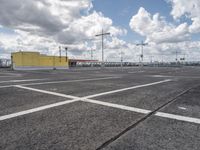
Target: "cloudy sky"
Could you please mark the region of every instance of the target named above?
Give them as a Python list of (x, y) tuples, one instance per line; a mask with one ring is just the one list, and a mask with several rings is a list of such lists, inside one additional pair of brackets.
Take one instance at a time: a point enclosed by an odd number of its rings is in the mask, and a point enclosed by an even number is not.
[(22, 50), (23, 51), (38, 51), (44, 54), (55, 55), (59, 54), (59, 46), (65, 47), (66, 45), (69, 49), (69, 56), (72, 58), (77, 58), (90, 59), (90, 50), (94, 50), (94, 55), (95, 59), (101, 60), (101, 41), (99, 37), (94, 36), (103, 30), (112, 34), (105, 38), (105, 59), (108, 61), (120, 61), (121, 50), (125, 61), (138, 61), (141, 49), (135, 45), (143, 40), (149, 44), (144, 49), (144, 60), (149, 62), (151, 57), (154, 61), (175, 61), (175, 55), (177, 51), (180, 58), (185, 56), (187, 60), (192, 61), (200, 60), (200, 0), (0, 0), (0, 58), (9, 58), (11, 52)]

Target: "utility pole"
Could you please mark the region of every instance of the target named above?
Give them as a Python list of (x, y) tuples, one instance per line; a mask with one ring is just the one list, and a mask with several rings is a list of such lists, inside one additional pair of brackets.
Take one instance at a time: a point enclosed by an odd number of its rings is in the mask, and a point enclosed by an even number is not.
[(150, 61), (152, 65), (153, 63), (153, 57), (155, 56), (150, 56)]
[(65, 47), (66, 55), (66, 63), (68, 60), (68, 49), (69, 48)]
[(56, 70), (55, 61), (55, 55), (54, 53), (53, 62), (53, 70)]
[(121, 68), (123, 68), (123, 54), (122, 49), (120, 53), (121, 61)]
[(96, 37), (101, 36), (102, 42), (102, 63), (101, 65), (103, 68), (104, 64), (104, 36), (109, 35), (111, 34), (109, 33), (104, 33), (103, 29), (102, 28), (102, 33), (100, 34), (95, 35)]
[(141, 46), (141, 56), (140, 54), (141, 60), (141, 64), (143, 67), (143, 57), (144, 59), (143, 48), (144, 46), (148, 45), (148, 43), (144, 43), (142, 40), (141, 43), (135, 45), (137, 46)]
[(61, 46), (59, 46), (59, 51), (60, 63), (61, 61)]
[(176, 49), (176, 64), (178, 64), (178, 53)]
[[(93, 51), (96, 51), (93, 49), (91, 49), (91, 61), (93, 61)], [(93, 67), (93, 62), (91, 62), (91, 67)]]

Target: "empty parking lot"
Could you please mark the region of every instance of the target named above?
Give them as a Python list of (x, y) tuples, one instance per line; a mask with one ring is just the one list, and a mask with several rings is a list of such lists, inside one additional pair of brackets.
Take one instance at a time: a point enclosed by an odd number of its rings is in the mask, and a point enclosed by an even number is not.
[(148, 67), (138, 68), (82, 68), (72, 69), (65, 71), (17, 71), (1, 70), (0, 77), (0, 149), (46, 149), (93, 150), (97, 149), (130, 150), (158, 150), (162, 149), (171, 150), (198, 150), (200, 146), (200, 75), (200, 68), (191, 67), (173, 68), (158, 68)]

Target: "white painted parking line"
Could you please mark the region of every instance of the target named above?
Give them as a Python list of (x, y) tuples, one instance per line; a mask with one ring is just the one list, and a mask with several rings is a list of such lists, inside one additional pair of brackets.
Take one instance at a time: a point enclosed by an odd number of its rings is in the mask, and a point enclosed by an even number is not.
[[(85, 102), (92, 103), (105, 106), (109, 107), (116, 108), (120, 109), (134, 112), (144, 114), (148, 114), (152, 112), (153, 111), (149, 110), (133, 107), (126, 106), (112, 103), (104, 102), (95, 100), (87, 99), (82, 99), (81, 101)], [(182, 121), (187, 122), (193, 123), (200, 124), (200, 120), (199, 118), (195, 118), (183, 116), (172, 114), (160, 112), (158, 112), (154, 115), (157, 116), (170, 119)]]
[(7, 85), (5, 86), (0, 86), (0, 90), (2, 88), (8, 88), (13, 86), (11, 85)]
[[(67, 83), (80, 82), (95, 81), (106, 80), (113, 79), (117, 79), (121, 77), (106, 77), (104, 78), (91, 78), (93, 79), (89, 78), (91, 79), (86, 79), (74, 80), (60, 81), (54, 81), (46, 82), (32, 83), (21, 84), (20, 85), (24, 86), (39, 85), (52, 84)], [(0, 88), (7, 88), (12, 87), (18, 85), (20, 84), (14, 84), (15, 85), (12, 85), (0, 86)]]
[[(126, 88), (115, 90), (107, 92), (105, 92), (97, 94), (86, 96), (81, 98), (84, 99), (88, 99), (100, 96), (111, 94), (120, 92), (128, 90), (140, 88), (144, 87), (151, 86), (167, 82), (172, 81), (170, 80), (164, 80), (156, 82), (140, 85), (134, 86)], [(26, 87), (22, 85), (14, 85), (12, 86), (24, 89), (38, 92), (48, 94), (62, 97), (76, 99), (74, 98), (78, 98), (79, 97), (63, 94), (55, 92), (52, 92), (44, 90), (32, 88), (30, 87)]]
[(52, 95), (57, 96), (64, 97), (65, 98), (76, 99), (77, 97), (69, 95), (59, 93), (47, 91), (46, 90), (34, 89), (36, 88), (25, 87), (20, 85), (16, 85), (13, 87), (18, 87), (19, 88), (33, 91), (43, 93)]
[(179, 75), (175, 76), (161, 75), (145, 75), (149, 77), (160, 78), (181, 78), (185, 79), (183, 78), (188, 79), (200, 79), (200, 77), (194, 76), (177, 76)]
[(151, 77), (160, 78), (169, 78), (174, 76), (161, 75), (150, 75)]
[(132, 72), (127, 72), (130, 74), (138, 73), (142, 73), (146, 71), (134, 71)]
[(83, 99), (80, 101), (92, 103), (96, 104), (110, 107), (115, 108), (116, 108), (120, 109), (134, 112), (143, 114), (147, 114), (151, 112), (150, 110), (141, 109), (139, 108), (126, 106), (112, 103), (104, 102), (95, 100), (87, 99)]
[(1, 116), (0, 117), (0, 121), (1, 121), (17, 117), (22, 116), (28, 114), (29, 114), (40, 111), (56, 107), (72, 103), (77, 101), (79, 100), (66, 100), (68, 101), (64, 101), (56, 103), (55, 103), (48, 105), (43, 106), (31, 109), (19, 112), (7, 115)]
[(0, 78), (9, 78), (18, 77), (20, 76), (0, 76)]
[[(26, 87), (24, 87), (20, 85), (16, 85), (15, 87), (21, 88), (38, 92), (44, 93), (61, 97), (69, 98), (73, 98), (73, 100), (69, 100), (52, 104), (39, 107), (28, 110), (23, 111), (7, 115), (3, 116), (0, 116), (0, 121), (12, 118), (18, 117), (23, 115), (32, 113), (59, 106), (75, 102), (79, 101), (91, 103), (105, 106), (119, 109), (124, 110), (130, 111), (143, 114), (148, 114), (152, 112), (153, 111), (149, 110), (133, 107), (126, 106), (112, 103), (104, 102), (96, 100), (89, 99), (86, 97), (94, 97), (92, 96), (80, 97), (58, 93), (42, 90)], [(154, 115), (157, 116), (170, 119), (192, 123), (200, 124), (200, 119), (198, 118), (189, 117), (172, 114), (160, 112), (158, 112)], [(163, 82), (159, 81), (161, 82), (159, 83), (165, 83)]]
[[(0, 77), (19, 77), (21, 76), (21, 74), (9, 73), (0, 73)], [(2, 75), (3, 75), (4, 76), (2, 76)]]
[[(114, 104), (102, 102), (95, 101), (93, 100), (89, 100), (88, 97), (95, 97), (95, 95), (88, 96), (84, 97), (78, 97), (70, 95), (63, 94), (54, 92), (52, 92), (44, 90), (37, 89), (29, 87), (25, 87), (21, 85), (17, 85), (13, 86), (19, 88), (33, 91), (43, 93), (52, 95), (67, 98), (74, 99), (76, 101), (84, 100), (93, 103), (98, 103), (102, 105), (107, 106), (113, 107), (126, 110), (133, 111), (140, 113), (147, 113), (151, 112), (148, 110), (144, 110), (137, 108), (125, 106)], [(38, 110), (36, 107), (35, 109), (31, 109), (29, 112), (29, 110), (20, 112), (13, 115), (13, 114), (5, 116), (0, 117), (1, 119), (2, 117), (4, 121), (5, 119), (6, 118), (12, 118), (16, 116), (20, 116), (21, 113), (23, 115), (27, 113), (28, 114), (33, 112), (37, 112), (34, 110)], [(163, 80), (165, 81), (161, 81), (148, 84), (138, 86), (134, 86), (134, 89), (135, 88), (144, 87), (148, 85), (148, 86), (157, 84), (166, 82), (168, 80)], [(55, 107), (61, 105), (54, 105), (52, 104), (51, 106), (47, 105), (48, 108), (52, 108), (52, 105)], [(115, 92), (116, 94), (116, 91), (120, 91), (118, 92), (125, 91), (121, 89), (120, 90), (115, 90)], [(110, 90), (110, 92), (106, 94), (108, 94), (112, 93)], [(104, 95), (105, 95), (105, 91), (104, 94), (103, 93), (99, 93)], [(39, 109), (40, 110), (43, 110), (44, 105), (42, 108), (43, 109)], [(126, 89), (130, 89), (131, 88), (126, 88)], [(131, 87), (132, 90), (133, 88), (133, 87)]]
[(10, 75), (15, 76), (20, 74), (11, 73), (3, 72), (2, 72), (0, 74), (6, 75)]
[(103, 78), (98, 78), (84, 79), (74, 80), (60, 81), (54, 81), (46, 82), (34, 83), (20, 84), (21, 85), (26, 86), (33, 85), (37, 85), (52, 84), (64, 83), (79, 82), (94, 81), (106, 80), (111, 79), (116, 79), (121, 77), (105, 77)]
[(200, 124), (200, 119), (199, 118), (195, 118), (189, 117), (178, 115), (166, 113), (160, 112), (158, 112), (154, 115), (161, 117), (171, 119), (182, 121), (187, 122), (193, 123)]
[(27, 79), (25, 80), (10, 80), (4, 81), (0, 81), (0, 83), (11, 83), (9, 82), (13, 83), (24, 82), (34, 81), (38, 81), (46, 80), (48, 79)]
[(92, 98), (106, 95), (111, 94), (117, 93), (125, 91), (139, 88), (151, 86), (164, 83), (172, 81), (173, 80), (168, 79), (166, 80), (164, 80), (156, 82), (146, 84), (133, 86), (132, 87), (124, 88), (116, 90), (105, 92), (101, 93), (88, 96), (84, 97), (84, 98), (88, 99)]

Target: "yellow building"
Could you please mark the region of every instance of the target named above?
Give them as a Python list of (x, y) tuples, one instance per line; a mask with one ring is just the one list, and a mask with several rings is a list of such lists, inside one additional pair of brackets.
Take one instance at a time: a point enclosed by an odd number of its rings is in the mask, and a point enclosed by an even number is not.
[(38, 70), (55, 69), (68, 69), (69, 65), (69, 62), (67, 57), (63, 56), (64, 57), (55, 56), (51, 56), (43, 55), (38, 52), (14, 52), (16, 53), (12, 53), (11, 58), (12, 62), (12, 66), (14, 70)]

